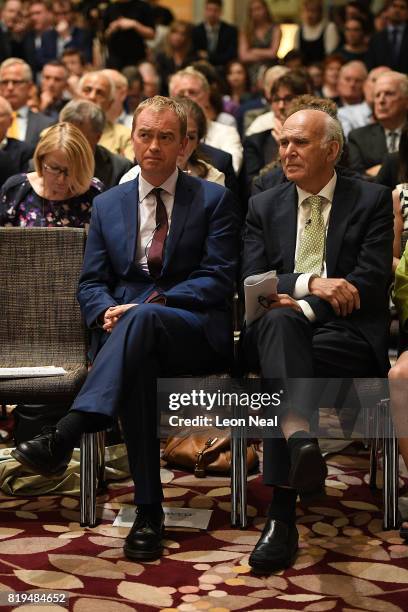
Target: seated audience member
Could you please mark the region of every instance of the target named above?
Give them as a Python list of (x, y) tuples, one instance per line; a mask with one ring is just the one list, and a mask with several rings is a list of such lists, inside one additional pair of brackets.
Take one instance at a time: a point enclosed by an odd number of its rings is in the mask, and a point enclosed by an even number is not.
[[(187, 115), (187, 137), (188, 141), (184, 151), (177, 159), (177, 167), (181, 170), (191, 175), (225, 186), (225, 175), (212, 165), (206, 161), (206, 155), (202, 153), (200, 142), (204, 137), (206, 132), (207, 126), (206, 118), (200, 106), (190, 99), (184, 97), (174, 98), (174, 100), (183, 107)], [(127, 172), (119, 182), (122, 183), (134, 179), (140, 173), (140, 166), (137, 165)]]
[(367, 70), (364, 64), (359, 61), (352, 61), (343, 65), (340, 70), (337, 84), (338, 102), (338, 106), (349, 106), (361, 103), (363, 99), (363, 91), (364, 83), (367, 78)]
[(59, 123), (49, 128), (39, 141), (34, 153), (35, 171), (10, 177), (2, 187), (0, 193), (0, 225), (5, 226), (30, 227), (40, 226), (50, 227), (57, 226), (86, 227), (90, 221), (93, 198), (104, 190), (99, 180), (94, 177), (94, 161), (92, 151), (86, 139), (79, 129), (68, 123)]
[(22, 141), (12, 138), (6, 136), (8, 130), (13, 120), (12, 113), (13, 113), (10, 103), (4, 98), (0, 96), (0, 186), (11, 176), (26, 171), (34, 150), (34, 147)]
[(244, 247), (242, 263), (242, 281), (250, 275), (276, 270), (278, 278), (278, 294), (265, 309), (266, 313), (244, 330), (242, 349), (249, 368), (260, 368), (264, 389), (270, 392), (286, 388), (286, 379), (291, 379), (291, 407), (284, 405), (278, 410), (281, 437), (264, 440), (264, 481), (275, 489), (263, 532), (248, 562), (257, 572), (277, 571), (293, 563), (298, 547), (298, 533), (296, 527), (296, 500), (298, 494), (311, 496), (321, 491), (328, 473), (316, 439), (311, 436), (309, 423), (315, 409), (309, 387), (296, 379), (386, 376), (388, 369), (388, 283), (392, 260), (393, 222), (391, 197), (387, 188), (336, 174), (335, 165), (340, 156), (343, 143), (342, 129), (337, 120), (321, 110), (294, 111), (285, 121), (280, 138), (280, 157), (288, 182), (251, 198), (244, 234)]
[(193, 50), (192, 31), (192, 24), (186, 21), (176, 20), (170, 26), (164, 42), (164, 48), (156, 54), (156, 64), (158, 71), (161, 76), (161, 90), (164, 96), (168, 94), (168, 81), (170, 76), (176, 72), (186, 67), (198, 58)]
[(382, 65), (386, 62), (390, 69), (404, 73), (408, 73), (408, 0), (391, 0), (387, 12), (387, 18), (388, 24), (383, 30), (375, 33), (371, 38), (367, 54), (367, 65), (369, 69)]
[(85, 57), (81, 51), (72, 48), (64, 50), (61, 56), (61, 60), (68, 72), (67, 90), (72, 98), (77, 97), (77, 89), (80, 78), (84, 75), (86, 66), (86, 61)]
[(93, 59), (92, 52), (92, 36), (90, 31), (75, 25), (76, 17), (71, 0), (55, 0), (52, 5), (53, 13), (55, 17), (55, 27), (43, 34), (43, 44), (42, 44), (44, 60), (45, 62), (61, 58), (63, 51), (69, 48), (74, 48), (81, 51), (84, 55), (87, 62), (91, 64)]
[(224, 111), (231, 114), (236, 118), (239, 116), (239, 112), (241, 105), (253, 98), (251, 91), (250, 78), (246, 66), (241, 62), (236, 60), (231, 62), (226, 66), (225, 77), (227, 92), (223, 97), (223, 107)]
[(65, 97), (65, 93), (68, 83), (68, 72), (64, 64), (57, 60), (45, 64), (42, 71), (41, 76), (40, 110), (46, 115), (51, 117), (56, 120), (60, 111), (69, 100)]
[(3, 61), (11, 56), (15, 56), (19, 57), (22, 55), (21, 34), (21, 26), (23, 23), (23, 14), (24, 8), (21, 0), (6, 0), (2, 6), (1, 10), (0, 33), (0, 59)]
[(153, 12), (148, 3), (141, 0), (125, 0), (125, 1), (108, 4), (103, 15), (103, 25), (108, 54), (106, 66), (121, 71), (122, 68), (130, 63), (135, 64), (146, 59), (146, 40), (152, 40), (155, 35), (155, 29)]
[[(271, 103), (271, 91), (274, 84), (280, 77), (289, 73), (289, 69), (283, 66), (273, 66), (266, 71), (264, 77), (264, 82), (263, 86), (265, 101), (269, 103), (264, 108), (261, 114), (258, 114), (249, 124), (245, 132), (245, 136), (250, 136), (257, 133), (262, 132), (268, 129), (273, 129), (275, 118)], [(248, 120), (250, 111), (245, 115), (244, 120)]]
[(92, 102), (85, 100), (73, 100), (67, 104), (61, 112), (59, 118), (61, 122), (67, 122), (73, 124), (83, 133), (92, 149), (95, 163), (94, 176), (102, 182), (106, 190), (118, 184), (122, 176), (132, 167), (132, 163), (126, 158), (122, 156), (114, 154), (100, 144), (98, 144), (104, 129), (105, 123), (105, 116), (103, 110), (98, 106)]
[(53, 22), (53, 16), (49, 0), (34, 0), (29, 6), (29, 14), (31, 27), (23, 37), (21, 45), (23, 50), (23, 56), (32, 69), (34, 77), (42, 70), (45, 61), (43, 53), (43, 34), (47, 31), (52, 28)]
[(304, 66), (315, 62), (319, 62), (323, 61), (325, 57), (332, 54), (337, 47), (340, 41), (339, 35), (336, 26), (333, 22), (329, 22), (324, 16), (323, 11), (323, 4), (322, 0), (303, 0), (301, 14), (301, 24), (298, 28), (295, 38), (295, 48), (301, 52)]
[(149, 98), (159, 94), (161, 87), (161, 78), (159, 74), (155, 65), (151, 62), (146, 61), (139, 63), (137, 67), (142, 77), (143, 81), (143, 94), (144, 98)]
[[(400, 329), (400, 337), (399, 356), (395, 364), (389, 371), (390, 393), (392, 415), (398, 441), (399, 450), (408, 469), (408, 430), (407, 407), (408, 363), (408, 242), (395, 273), (395, 282), (393, 299), (399, 315)], [(408, 540), (408, 521), (403, 521), (400, 526), (400, 537), (407, 542)]]
[(376, 122), (350, 132), (348, 140), (349, 145), (350, 167), (360, 173), (372, 177), (376, 176), (387, 153), (397, 152), (402, 128), (407, 118), (408, 106), (408, 76), (395, 72), (387, 72), (379, 76), (375, 84), (374, 95), (374, 114), (376, 118)]
[(359, 17), (352, 17), (347, 19), (344, 26), (344, 36), (345, 40), (343, 44), (336, 49), (335, 53), (341, 55), (346, 62), (357, 60), (365, 63), (368, 47), (366, 39), (366, 28), (364, 20)]
[(206, 0), (204, 11), (204, 22), (201, 23), (194, 27), (192, 34), (193, 46), (195, 52), (199, 58), (206, 60), (215, 67), (224, 70), (227, 64), (238, 57), (238, 31), (236, 26), (227, 23), (221, 19), (223, 5), (222, 0)]
[(307, 67), (307, 71), (312, 81), (314, 95), (318, 95), (322, 88), (323, 84), (323, 68), (322, 64), (318, 62), (311, 63)]
[(122, 70), (122, 74), (127, 78), (128, 84), (128, 94), (125, 103), (125, 108), (128, 114), (132, 115), (137, 107), (143, 99), (143, 78), (139, 71), (137, 67), (133, 66), (127, 66)]
[(280, 25), (274, 22), (273, 17), (265, 0), (249, 0), (247, 7), (247, 16), (244, 29), (240, 32), (239, 41), (239, 59), (248, 66), (252, 85), (256, 84), (260, 68), (264, 66), (268, 67), (277, 62), (277, 55), (282, 35)]
[(205, 60), (199, 60), (192, 64), (193, 68), (204, 75), (209, 85), (210, 91), (208, 104), (206, 107), (205, 112), (207, 119), (222, 124), (231, 126), (237, 129), (237, 122), (234, 116), (227, 112), (224, 112), (222, 95), (221, 91), (225, 88), (224, 80), (219, 75), (215, 68)]
[(389, 72), (389, 69), (385, 66), (380, 66), (371, 70), (368, 74), (363, 86), (364, 101), (359, 104), (349, 104), (340, 108), (338, 112), (338, 118), (342, 125), (344, 134), (347, 138), (351, 130), (370, 124), (374, 121), (373, 111), (374, 99), (374, 85), (380, 75), (385, 72)]
[(124, 103), (128, 94), (128, 82), (126, 77), (118, 71), (111, 69), (104, 69), (102, 72), (112, 80), (115, 86), (115, 98), (107, 112), (106, 115), (107, 120), (114, 124), (115, 122), (125, 126), (130, 129), (132, 128), (133, 115), (127, 113), (124, 107)]
[[(82, 77), (78, 85), (78, 94), (80, 98), (88, 100), (96, 104), (107, 114), (115, 100), (115, 85), (111, 78), (103, 70), (87, 73)], [(113, 153), (124, 156), (133, 161), (133, 149), (131, 141), (131, 131), (128, 127), (106, 120), (105, 127), (99, 143)]]
[[(160, 443), (157, 432), (156, 389), (158, 376), (201, 372), (225, 367), (232, 354), (230, 309), (236, 272), (238, 227), (232, 194), (223, 187), (178, 171), (176, 164), (186, 145), (187, 115), (177, 103), (167, 98), (157, 97), (142, 102), (136, 111), (133, 138), (135, 153), (141, 168), (139, 179), (111, 189), (95, 200), (78, 295), (84, 317), (93, 334), (93, 364), (86, 380), (71, 409), (52, 431), (18, 446), (13, 452), (16, 459), (46, 476), (66, 470), (78, 433), (103, 429), (119, 411), (127, 448), (130, 469), (135, 485), (136, 520), (125, 541), (124, 552), (128, 558), (139, 561), (156, 559), (162, 555), (164, 534), (163, 495), (160, 477)], [(160, 138), (163, 132), (169, 135), (170, 143)], [(161, 220), (162, 227), (157, 226), (157, 217)]]
[(386, 4), (378, 10), (374, 17), (374, 32), (380, 32), (386, 29), (389, 23), (388, 14), (389, 4)]
[(245, 167), (247, 185), (250, 190), (252, 181), (266, 165), (277, 159), (278, 155), (278, 144), (282, 125), (286, 117), (286, 112), (295, 96), (305, 94), (309, 92), (308, 82), (303, 74), (294, 72), (289, 72), (276, 80), (271, 90), (271, 108), (274, 114), (274, 120), (273, 127), (265, 131), (248, 136), (244, 141)]
[(18, 58), (9, 58), (0, 65), (0, 94), (7, 99), (13, 110), (13, 121), (7, 133), (8, 137), (15, 138), (35, 147), (42, 131), (56, 121), (52, 118), (47, 116), (40, 112), (34, 112), (28, 108), (28, 102), (31, 88), (33, 84), (32, 73), (30, 66), (22, 60)]
[(339, 100), (337, 87), (340, 70), (343, 64), (345, 63), (342, 57), (338, 55), (331, 55), (326, 58), (323, 63), (323, 84), (321, 92), (322, 97), (328, 98), (333, 100), (337, 103)]
[[(203, 74), (191, 67), (185, 69), (174, 74), (171, 78), (169, 84), (169, 91), (171, 96), (182, 96), (189, 97), (199, 104), (206, 115), (210, 104), (210, 88), (207, 80)], [(236, 174), (238, 175), (242, 164), (243, 156), (242, 144), (238, 132), (234, 127), (225, 125), (208, 119), (208, 124), (205, 142), (213, 147), (220, 149), (231, 154), (233, 159), (233, 166)]]

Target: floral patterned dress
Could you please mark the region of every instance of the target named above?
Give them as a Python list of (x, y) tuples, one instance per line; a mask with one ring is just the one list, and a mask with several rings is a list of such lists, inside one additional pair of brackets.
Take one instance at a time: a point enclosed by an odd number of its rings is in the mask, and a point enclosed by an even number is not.
[(0, 226), (31, 227), (85, 227), (89, 225), (93, 198), (104, 191), (103, 183), (96, 178), (92, 178), (89, 189), (86, 193), (64, 200), (50, 200), (43, 198), (36, 193), (30, 183), (26, 174), (19, 174), (11, 177), (5, 182), (0, 191)]

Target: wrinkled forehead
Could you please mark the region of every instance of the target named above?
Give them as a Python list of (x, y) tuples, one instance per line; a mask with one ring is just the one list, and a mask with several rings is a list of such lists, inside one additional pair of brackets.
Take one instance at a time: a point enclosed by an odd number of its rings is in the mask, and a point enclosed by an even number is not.
[(392, 76), (379, 76), (374, 85), (374, 92), (377, 93), (385, 91), (389, 91), (397, 93), (402, 93), (401, 91), (402, 79)]

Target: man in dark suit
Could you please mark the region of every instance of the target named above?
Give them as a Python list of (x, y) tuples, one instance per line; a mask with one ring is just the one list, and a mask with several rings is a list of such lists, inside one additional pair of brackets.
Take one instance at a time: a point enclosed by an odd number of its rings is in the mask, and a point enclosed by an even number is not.
[(44, 60), (42, 44), (43, 34), (52, 27), (53, 20), (53, 16), (47, 0), (36, 0), (29, 5), (29, 13), (31, 24), (31, 28), (24, 36), (21, 44), (24, 59), (31, 67), (35, 80), (37, 75), (42, 69), (44, 65)]
[(56, 473), (66, 468), (78, 433), (98, 429), (110, 421), (119, 409), (128, 452), (130, 469), (135, 482), (136, 520), (125, 542), (125, 554), (132, 559), (154, 559), (162, 553), (163, 522), (159, 443), (156, 427), (156, 377), (222, 367), (229, 358), (232, 348), (230, 301), (232, 297), (236, 262), (237, 231), (233, 197), (227, 189), (178, 171), (175, 163), (187, 144), (186, 133), (187, 118), (184, 109), (173, 100), (157, 96), (141, 103), (136, 111), (133, 137), (135, 156), (142, 168), (139, 178), (114, 188), (95, 199), (78, 296), (87, 325), (95, 330), (93, 349), (98, 352), (89, 375), (70, 412), (57, 425), (57, 429), (18, 446), (14, 455), (18, 460), (42, 473)]
[(35, 113), (30, 110), (27, 104), (29, 97), (32, 84), (32, 72), (30, 66), (25, 62), (18, 58), (9, 58), (0, 65), (0, 94), (5, 97), (12, 107), (13, 113), (13, 122), (9, 129), (7, 136), (23, 141), (34, 147), (35, 147), (39, 139), (41, 132), (47, 127), (55, 123), (55, 119), (46, 116), (40, 112)]
[(27, 170), (29, 161), (33, 154), (34, 148), (26, 143), (13, 138), (7, 138), (6, 134), (12, 122), (12, 108), (5, 98), (0, 97), (0, 186), (11, 176)]
[(387, 154), (397, 152), (402, 128), (407, 118), (408, 106), (408, 79), (406, 75), (391, 71), (380, 75), (375, 83), (374, 96), (374, 112), (377, 122), (351, 131), (348, 138), (350, 167), (361, 174), (372, 177), (376, 176)]
[(204, 22), (194, 27), (192, 35), (193, 47), (197, 54), (203, 59), (207, 60), (216, 67), (224, 69), (227, 63), (237, 58), (238, 52), (238, 31), (236, 27), (221, 20), (222, 6), (222, 0), (206, 0), (205, 9), (205, 18)]
[(378, 66), (387, 65), (393, 70), (404, 73), (408, 73), (408, 0), (392, 0), (387, 10), (387, 14), (388, 24), (385, 29), (375, 33), (372, 37), (370, 41), (366, 60), (366, 64), (369, 70)]
[(95, 169), (94, 174), (104, 185), (106, 190), (114, 186), (118, 185), (122, 176), (132, 168), (133, 164), (126, 158), (122, 156), (114, 154), (104, 147), (98, 144), (104, 129), (105, 121), (104, 111), (98, 106), (92, 102), (78, 99), (70, 101), (61, 112), (59, 118), (60, 121), (66, 121), (73, 124), (83, 132), (87, 139), (95, 155)]
[[(278, 414), (281, 436), (264, 441), (264, 480), (275, 488), (264, 531), (249, 560), (251, 566), (260, 572), (289, 566), (297, 552), (298, 535), (295, 523), (297, 494), (314, 494), (323, 488), (327, 470), (316, 440), (310, 434), (310, 420), (315, 409), (313, 402), (316, 387), (302, 386), (302, 380), (314, 378), (384, 376), (388, 370), (387, 339), (388, 305), (387, 286), (392, 264), (393, 218), (391, 195), (388, 188), (338, 175), (333, 168), (341, 153), (343, 137), (339, 121), (322, 111), (309, 109), (295, 112), (285, 121), (280, 139), (280, 157), (288, 181), (250, 199), (244, 239), (242, 278), (276, 269), (279, 292), (265, 301), (265, 314), (245, 330), (242, 349), (250, 367), (259, 367), (266, 390), (278, 391), (283, 388), (291, 394), (292, 406), (282, 406)], [(290, 388), (285, 382), (292, 378)]]
[(46, 62), (60, 58), (64, 50), (71, 48), (77, 49), (83, 53), (88, 63), (92, 63), (92, 36), (90, 31), (75, 25), (75, 19), (76, 19), (71, 0), (56, 0), (53, 4), (53, 12), (56, 19), (56, 26), (43, 34), (42, 41), (43, 60)]

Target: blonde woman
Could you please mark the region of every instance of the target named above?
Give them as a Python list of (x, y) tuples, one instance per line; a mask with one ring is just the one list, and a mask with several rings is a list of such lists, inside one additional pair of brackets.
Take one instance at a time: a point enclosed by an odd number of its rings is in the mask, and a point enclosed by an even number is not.
[(90, 145), (80, 130), (70, 123), (60, 123), (49, 128), (40, 140), (34, 152), (34, 161), (35, 171), (12, 176), (3, 185), (0, 192), (0, 225), (5, 226), (31, 227), (35, 226), (50, 227), (59, 226), (86, 227), (89, 223), (93, 198), (104, 190), (103, 184), (94, 176), (94, 158)]

